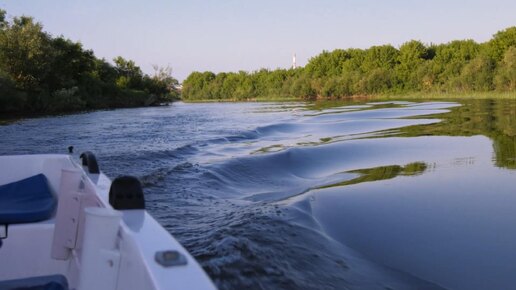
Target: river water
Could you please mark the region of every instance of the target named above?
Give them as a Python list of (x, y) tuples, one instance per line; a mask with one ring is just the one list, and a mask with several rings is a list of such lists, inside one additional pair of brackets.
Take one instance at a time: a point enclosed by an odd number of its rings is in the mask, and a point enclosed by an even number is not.
[(516, 289), (516, 112), (516, 100), (477, 100), (473, 101), (353, 103), (239, 103), (195, 104), (175, 103), (169, 107), (128, 109), (24, 120), (0, 127), (0, 154), (64, 153), (69, 145), (75, 146), (77, 152), (91, 150), (96, 154), (102, 170), (110, 177), (126, 174), (137, 176), (144, 184), (148, 211), (195, 256), (220, 289)]

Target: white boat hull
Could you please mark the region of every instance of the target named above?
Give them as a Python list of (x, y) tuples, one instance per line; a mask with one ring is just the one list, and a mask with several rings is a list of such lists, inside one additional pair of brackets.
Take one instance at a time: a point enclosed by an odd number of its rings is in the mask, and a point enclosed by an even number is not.
[[(215, 289), (214, 285), (197, 262), (191, 256), (162, 226), (144, 210), (127, 210), (115, 211), (109, 203), (109, 190), (112, 182), (103, 174), (89, 174), (68, 155), (25, 155), (21, 156), (0, 156), (0, 185), (16, 181), (42, 172), (47, 177), (52, 192), (56, 194), (60, 204), (65, 200), (71, 200), (78, 196), (90, 198), (90, 203), (81, 201), (77, 207), (80, 211), (80, 219), (70, 218), (74, 213), (62, 213), (71, 209), (59, 204), (56, 216), (44, 221), (25, 224), (13, 224), (8, 226), (8, 237), (2, 240), (3, 244), (0, 249), (0, 281), (13, 279), (60, 274), (66, 277), (70, 289), (86, 290), (91, 289), (121, 290), (142, 289)], [(120, 219), (116, 221), (115, 231), (112, 235), (112, 246), (92, 246), (94, 250), (86, 250), (90, 245), (110, 234), (108, 229), (105, 233), (103, 221), (92, 222), (88, 229), (88, 222), (81, 221), (92, 219), (84, 214), (84, 205), (98, 207), (108, 214), (120, 215)], [(185, 259), (186, 264), (167, 267), (160, 264), (156, 259), (156, 252), (172, 251)], [(78, 173), (83, 184), (73, 190), (63, 177), (67, 172)], [(91, 202), (93, 194), (96, 198)], [(98, 223), (102, 224), (98, 230)]]

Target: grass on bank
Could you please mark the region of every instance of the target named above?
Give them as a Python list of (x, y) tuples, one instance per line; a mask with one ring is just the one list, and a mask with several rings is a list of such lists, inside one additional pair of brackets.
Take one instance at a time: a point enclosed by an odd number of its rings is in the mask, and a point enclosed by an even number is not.
[(470, 92), (466, 93), (446, 92), (420, 92), (397, 94), (358, 95), (348, 97), (327, 99), (323, 98), (310, 99), (286, 97), (262, 98), (238, 99), (207, 99), (183, 100), (181, 101), (188, 103), (207, 103), (230, 102), (282, 102), (305, 101), (341, 101), (380, 100), (450, 100), (473, 99), (509, 99), (516, 100), (516, 91), (512, 92), (500, 92), (492, 91), (490, 92)]
[(516, 99), (516, 91), (510, 92), (501, 92), (491, 91), (489, 92), (468, 92), (460, 93), (453, 92), (448, 93), (446, 92), (420, 92), (401, 94), (388, 94), (382, 95), (372, 96), (372, 98), (377, 99), (385, 99), (389, 100), (400, 99), (418, 99), (422, 100), (427, 99), (436, 100), (443, 99), (443, 100), (458, 99)]

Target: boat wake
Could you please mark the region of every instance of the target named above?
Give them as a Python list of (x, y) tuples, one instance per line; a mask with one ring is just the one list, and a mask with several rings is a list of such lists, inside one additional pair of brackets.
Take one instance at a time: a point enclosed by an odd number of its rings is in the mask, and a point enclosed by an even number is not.
[[(389, 108), (376, 109), (372, 106), (336, 110), (322, 114), (308, 111), (287, 122), (265, 125), (229, 136), (202, 141), (177, 149), (184, 161), (171, 168), (167, 167), (160, 168), (142, 177), (143, 184), (151, 191), (152, 212), (192, 253), (202, 264), (221, 289), (249, 288), (254, 289), (280, 288), (285, 289), (442, 289), (438, 285), (425, 281), (405, 272), (374, 262), (330, 235), (310, 209), (313, 192), (347, 182), (357, 182), (369, 173), (357, 171), (366, 168), (401, 164), (389, 178), (426, 168), (426, 163), (413, 159), (413, 152), (398, 152), (399, 146), (406, 141), (398, 136), (397, 129), (413, 125), (425, 125), (440, 122), (434, 118), (408, 118), (443, 113), (455, 103), (431, 103), (426, 106), (410, 104), (394, 104)], [(390, 142), (378, 142), (370, 138), (391, 136)], [(410, 163), (419, 161), (416, 169), (410, 169)], [(416, 147), (427, 142), (422, 140), (411, 147)], [(433, 145), (418, 149), (422, 152)]]

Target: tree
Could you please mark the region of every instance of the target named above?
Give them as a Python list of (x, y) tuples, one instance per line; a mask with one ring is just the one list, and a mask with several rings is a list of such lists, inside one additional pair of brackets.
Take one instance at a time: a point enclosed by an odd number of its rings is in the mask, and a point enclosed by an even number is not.
[(497, 61), (501, 61), (504, 57), (506, 51), (511, 47), (516, 46), (516, 26), (514, 26), (501, 31), (500, 31), (493, 35), (493, 37), (487, 44), (488, 49), (488, 53), (493, 59)]
[(312, 86), (309, 78), (302, 76), (294, 81), (292, 85), (290, 93), (294, 96), (298, 98), (305, 99), (312, 99), (316, 97), (317, 96), (316, 92)]
[(95, 58), (93, 52), (90, 50), (83, 50), (82, 45), (62, 37), (59, 37), (51, 40), (51, 46), (54, 53), (54, 57), (50, 66), (49, 74), (45, 77), (44, 82), (46, 86), (48, 86), (50, 91), (55, 91), (64, 88), (70, 88), (79, 85), (83, 77), (88, 74), (92, 74), (95, 68)]
[(6, 19), (6, 12), (7, 11), (0, 9), (0, 30), (2, 30), (6, 28), (8, 24), (7, 20)]
[(350, 75), (346, 75), (346, 76), (330, 78), (324, 85), (321, 91), (321, 96), (327, 98), (334, 98), (347, 97), (353, 95), (353, 80)]
[(367, 73), (372, 71), (376, 69), (385, 69), (387, 70), (392, 69), (398, 64), (398, 59), (399, 51), (391, 45), (384, 45), (382, 46), (374, 46), (366, 50), (366, 53), (363, 62), (361, 66), (363, 71)]
[(446, 44), (439, 45), (434, 47), (435, 51), (435, 56), (432, 60), (433, 68), (432, 66), (432, 71), (436, 76), (437, 84), (442, 88), (448, 88), (452, 83), (461, 73), (464, 66), (477, 56), (481, 46), (472, 40), (457, 40)]
[(341, 49), (338, 49), (331, 52), (324, 51), (316, 57), (310, 59), (306, 67), (305, 72), (311, 76), (316, 78), (325, 77), (337, 76), (342, 73), (343, 65), (349, 57), (349, 55), (346, 51)]
[(384, 93), (389, 91), (393, 86), (394, 81), (393, 80), (393, 75), (391, 71), (385, 68), (376, 68), (359, 81), (358, 86), (358, 91), (364, 94), (369, 94)]
[(495, 81), (497, 90), (508, 91), (516, 91), (516, 46), (511, 46), (504, 54), (503, 59), (496, 73)]
[(149, 92), (157, 96), (156, 102), (160, 103), (165, 102), (171, 101), (179, 97), (179, 92), (177, 88), (178, 82), (172, 75), (172, 70), (171, 66), (161, 67), (157, 65), (153, 65), (154, 73), (153, 77), (146, 77), (150, 83), (150, 84), (146, 86), (148, 88)]
[(215, 79), (215, 74), (212, 72), (193, 72), (187, 77), (183, 83), (182, 98), (187, 99), (209, 99), (213, 96), (210, 93), (210, 86), (211, 82)]
[(422, 86), (422, 81), (421, 76), (416, 69), (421, 66), (426, 61), (430, 58), (429, 52), (425, 45), (419, 41), (412, 40), (405, 43), (400, 46), (398, 58), (398, 63), (399, 63), (396, 67), (396, 74), (402, 85), (403, 89), (408, 90), (419, 90)]
[(11, 24), (5, 22), (5, 12), (1, 14), (2, 24), (2, 28), (0, 31), (0, 66), (5, 73), (15, 82), (17, 88), (30, 91), (39, 91), (42, 84), (42, 80), (46, 78), (50, 70), (51, 64), (55, 56), (51, 45), (50, 38), (47, 34), (43, 32), (41, 24), (36, 22), (30, 17), (23, 16), (14, 18)]
[(118, 72), (118, 78), (116, 82), (118, 87), (125, 89), (142, 89), (142, 84), (143, 74), (140, 68), (136, 65), (134, 61), (130, 60), (127, 60), (120, 56), (113, 59), (115, 67)]
[(460, 77), (458, 83), (460, 90), (465, 91), (487, 91), (493, 89), (493, 79), (495, 67), (495, 63), (490, 57), (483, 55), (478, 55), (477, 57), (464, 66)]

